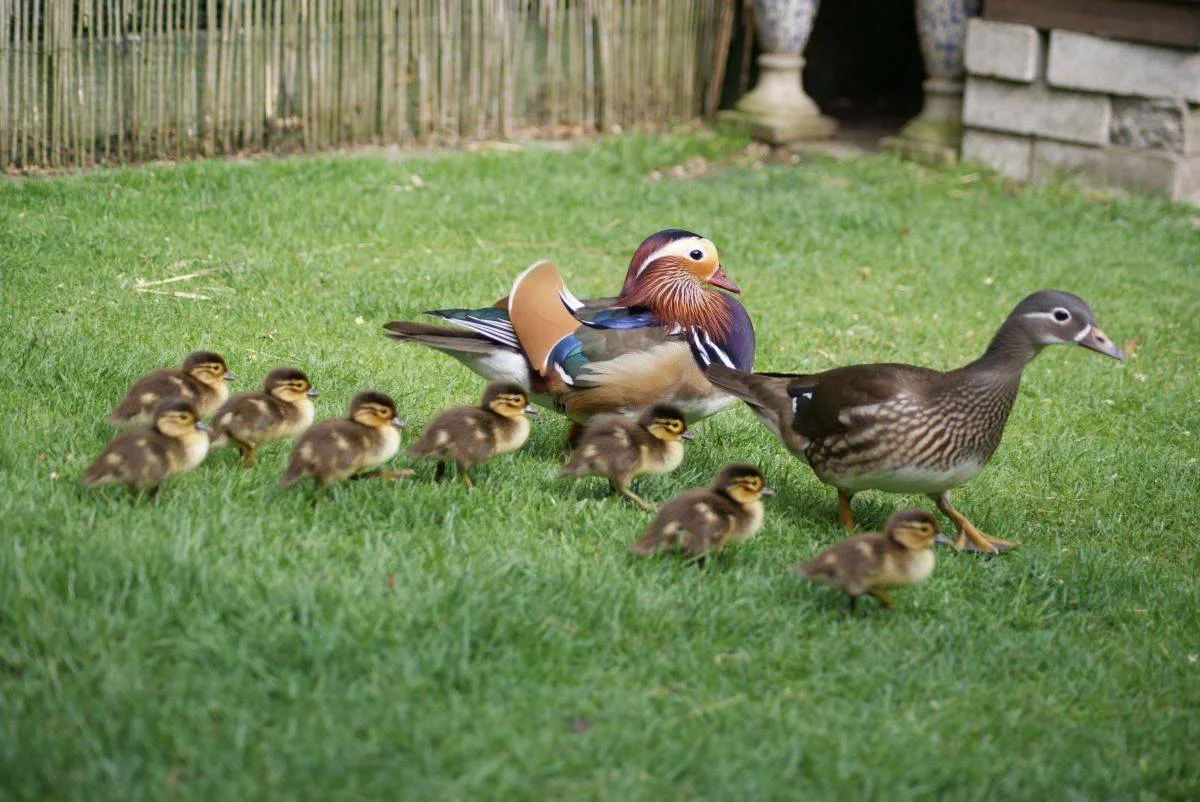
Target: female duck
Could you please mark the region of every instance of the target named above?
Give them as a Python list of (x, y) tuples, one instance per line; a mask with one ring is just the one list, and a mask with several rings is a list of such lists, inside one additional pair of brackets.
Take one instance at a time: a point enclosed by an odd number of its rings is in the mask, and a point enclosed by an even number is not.
[(848, 532), (855, 526), (849, 499), (860, 490), (872, 489), (900, 493), (926, 493), (957, 526), (956, 547), (995, 553), (1017, 544), (984, 534), (949, 504), (948, 491), (969, 481), (981, 471), (1001, 441), (1007, 418), (1014, 404), (1024, 368), (1048, 344), (1076, 344), (1121, 361), (1124, 355), (1097, 325), (1092, 310), (1081, 298), (1070, 293), (1046, 290), (1027, 296), (1009, 315), (982, 356), (964, 367), (946, 372), (904, 364), (873, 364), (842, 367), (816, 374), (750, 374), (714, 365), (706, 370), (711, 381), (746, 401), (756, 414), (793, 454), (808, 463), (820, 480), (837, 488), (841, 520)]

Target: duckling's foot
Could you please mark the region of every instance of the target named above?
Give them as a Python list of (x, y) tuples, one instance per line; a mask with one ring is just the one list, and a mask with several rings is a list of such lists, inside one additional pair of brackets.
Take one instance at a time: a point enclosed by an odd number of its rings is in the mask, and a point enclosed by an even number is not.
[(893, 604), (892, 600), (882, 590), (873, 590), (868, 592), (868, 594), (878, 599), (884, 608), (891, 608)]
[(396, 481), (400, 479), (414, 475), (414, 471), (410, 469), (377, 469), (353, 475), (350, 479), (357, 480), (372, 478), (376, 478), (388, 481)]
[(838, 491), (839, 517), (842, 524), (848, 533), (854, 530), (856, 523), (850, 502), (853, 495), (839, 489)]
[(241, 462), (243, 468), (249, 468), (253, 461), (256, 453), (256, 447), (253, 445), (244, 445), (241, 450)]
[(457, 464), (459, 474), (467, 488), (470, 489), (474, 489), (474, 484), (468, 473), (467, 468), (462, 462)]
[(657, 508), (647, 502), (627, 487), (618, 485), (614, 488), (644, 510), (652, 512), (656, 511)]

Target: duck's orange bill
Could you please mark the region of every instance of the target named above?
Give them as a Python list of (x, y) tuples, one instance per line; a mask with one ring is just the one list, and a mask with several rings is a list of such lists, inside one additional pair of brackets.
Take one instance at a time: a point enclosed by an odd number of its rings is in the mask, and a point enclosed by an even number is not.
[(730, 279), (724, 271), (722, 266), (719, 264), (717, 269), (709, 278), (707, 283), (720, 288), (738, 294), (742, 293), (740, 287)]

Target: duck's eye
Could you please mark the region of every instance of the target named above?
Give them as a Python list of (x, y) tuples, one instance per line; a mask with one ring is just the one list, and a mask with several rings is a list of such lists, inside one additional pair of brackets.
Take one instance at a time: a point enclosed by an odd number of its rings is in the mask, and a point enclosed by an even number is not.
[(689, 257), (695, 261), (702, 261), (704, 254), (700, 249), (694, 249), (689, 252)]
[(1060, 307), (1053, 310), (1053, 316), (1056, 321), (1063, 322), (1070, 320), (1071, 316), (1069, 311)]

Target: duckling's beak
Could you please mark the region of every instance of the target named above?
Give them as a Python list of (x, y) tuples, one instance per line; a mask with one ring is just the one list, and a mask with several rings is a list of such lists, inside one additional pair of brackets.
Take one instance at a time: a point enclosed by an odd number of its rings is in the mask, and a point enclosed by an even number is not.
[(1112, 340), (1097, 326), (1093, 324), (1083, 330), (1076, 339), (1079, 344), (1084, 347), (1123, 362), (1125, 356)]
[(769, 486), (763, 486), (761, 490), (761, 495), (765, 497), (775, 496), (776, 490)]
[(717, 270), (709, 278), (707, 283), (736, 294), (740, 294), (741, 290), (739, 286), (729, 278), (729, 276), (724, 272), (723, 267), (719, 264)]
[(391, 425), (398, 429), (406, 428), (407, 424), (404, 420), (394, 416), (391, 420)]
[(310, 388), (306, 394), (309, 398), (318, 398), (321, 394), (313, 388)]
[(686, 440), (691, 441), (696, 439), (696, 435), (690, 431), (684, 431), (680, 436), (682, 440)]
[(535, 406), (531, 404), (527, 404), (524, 409), (524, 413), (535, 416), (539, 415), (539, 411)]
[(196, 429), (200, 431), (210, 431), (211, 427), (203, 421), (196, 421)]
[(225, 381), (237, 381), (239, 377), (235, 374), (227, 371), (223, 376)]

